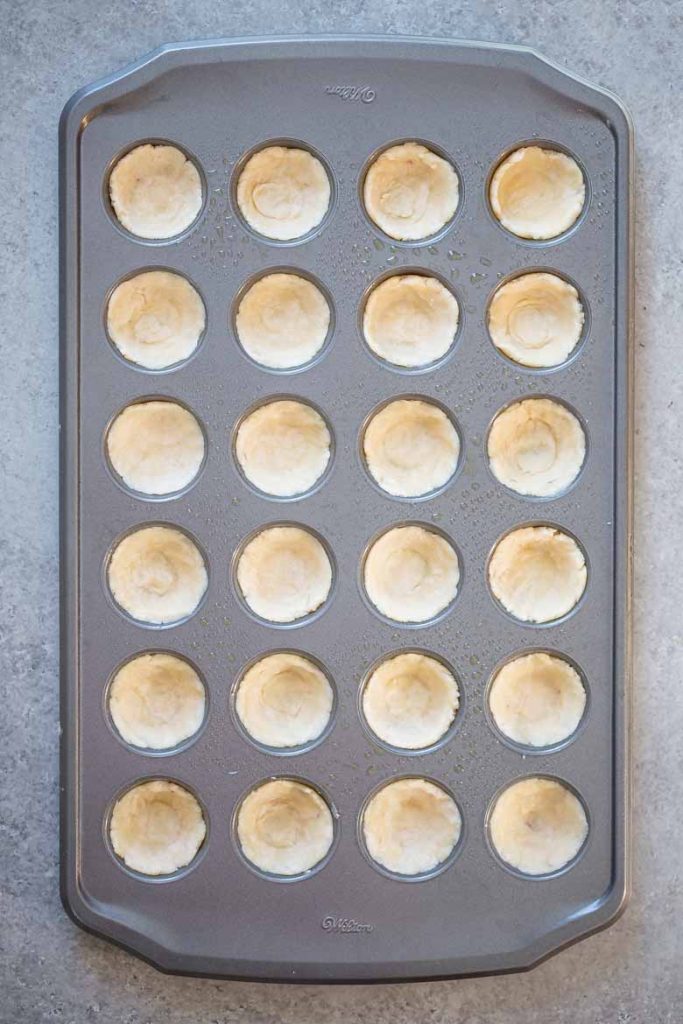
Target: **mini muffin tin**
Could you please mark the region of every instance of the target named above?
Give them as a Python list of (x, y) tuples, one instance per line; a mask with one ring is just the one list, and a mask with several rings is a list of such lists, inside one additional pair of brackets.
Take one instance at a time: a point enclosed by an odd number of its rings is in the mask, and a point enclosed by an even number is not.
[[(238, 978), (322, 981), (406, 980), (520, 969), (615, 919), (627, 895), (630, 484), (630, 124), (619, 102), (526, 50), (437, 40), (325, 37), (196, 43), (162, 48), (124, 71), (75, 95), (61, 119), (62, 371), (62, 892), (66, 909), (79, 924), (134, 951), (163, 970)], [(207, 560), (209, 587), (197, 614), (168, 628), (148, 627), (119, 613), (106, 588), (106, 565), (116, 539), (150, 522), (173, 524), (194, 537)], [(569, 491), (550, 500), (526, 499), (497, 484), (487, 466), (486, 435), (494, 414), (514, 400), (538, 394), (561, 400), (582, 419), (589, 443), (585, 467)], [(433, 400), (450, 412), (461, 438), (460, 465), (449, 485), (424, 499), (394, 499), (374, 486), (363, 467), (360, 437), (368, 415), (390, 399), (409, 394)], [(487, 558), (503, 533), (527, 523), (555, 523), (578, 539), (590, 564), (587, 590), (575, 610), (558, 623), (536, 626), (515, 621), (493, 600), (486, 581)], [(444, 867), (409, 884), (368, 861), (359, 817), (370, 794), (390, 779), (416, 774), (452, 792), (463, 817), (462, 839)], [(144, 371), (119, 356), (106, 336), (106, 301), (113, 287), (132, 273), (157, 268), (173, 269), (195, 284), (207, 309), (206, 335), (190, 359), (165, 372)], [(261, 781), (278, 776), (297, 778), (319, 789), (333, 808), (336, 841), (320, 868), (284, 885), (248, 866), (236, 844), (235, 813), (242, 797)], [(148, 753), (121, 743), (108, 719), (106, 691), (113, 672), (137, 652), (174, 652), (195, 665), (207, 688), (207, 719), (197, 736), (174, 751)], [(586, 805), (591, 831), (576, 861), (551, 877), (534, 880), (504, 868), (490, 847), (486, 821), (496, 794), (517, 778), (537, 774), (567, 782)], [(309, 656), (329, 674), (336, 694), (331, 727), (322, 740), (288, 753), (257, 747), (234, 722), (233, 687), (256, 657), (287, 648)], [(450, 734), (426, 751), (401, 753), (374, 742), (359, 713), (359, 689), (380, 658), (418, 648), (451, 665), (461, 690), (461, 707)], [(192, 486), (155, 501), (123, 489), (108, 467), (102, 440), (112, 419), (126, 404), (153, 397), (178, 400), (194, 412), (208, 439), (205, 464)], [(420, 627), (390, 622), (374, 612), (363, 593), (361, 569), (369, 541), (394, 525), (419, 522), (450, 537), (460, 557), (459, 595), (445, 614)], [(330, 424), (335, 449), (323, 481), (304, 497), (280, 502), (248, 486), (234, 461), (234, 429), (247, 411), (282, 394), (313, 403)], [(249, 613), (235, 588), (235, 552), (261, 527), (287, 521), (319, 533), (332, 554), (334, 582), (328, 603), (302, 622), (276, 628)], [(490, 677), (512, 655), (539, 649), (565, 654), (585, 679), (590, 699), (576, 736), (555, 748), (535, 752), (504, 742), (490, 722), (486, 701)], [(487, 334), (486, 310), (499, 282), (531, 269), (554, 270), (577, 284), (587, 316), (584, 341), (566, 364), (548, 371), (527, 370), (498, 353)], [(371, 225), (362, 207), (362, 178), (373, 154), (409, 138), (450, 156), (460, 178), (460, 203), (453, 222), (423, 244), (394, 242)], [(461, 308), (457, 340), (447, 357), (417, 373), (382, 364), (363, 344), (359, 319), (368, 289), (389, 273), (431, 273), (452, 287)], [(247, 359), (234, 334), (235, 302), (247, 284), (272, 269), (296, 271), (320, 284), (332, 307), (331, 334), (322, 352), (300, 371), (270, 372)], [(198, 796), (207, 820), (207, 839), (194, 862), (169, 878), (150, 879), (127, 870), (113, 854), (106, 829), (114, 800), (133, 784), (151, 778), (171, 778)], [(277, 244), (252, 233), (235, 208), (236, 174), (250, 153), (284, 139), (320, 155), (332, 181), (332, 206), (320, 227), (300, 241)], [(585, 211), (571, 230), (550, 242), (525, 242), (501, 228), (490, 211), (486, 189), (494, 168), (518, 145), (552, 145), (573, 155), (584, 171), (587, 188)], [(182, 148), (198, 166), (206, 195), (196, 223), (176, 239), (150, 243), (123, 231), (108, 205), (107, 178), (115, 161), (135, 144), (165, 141)]]

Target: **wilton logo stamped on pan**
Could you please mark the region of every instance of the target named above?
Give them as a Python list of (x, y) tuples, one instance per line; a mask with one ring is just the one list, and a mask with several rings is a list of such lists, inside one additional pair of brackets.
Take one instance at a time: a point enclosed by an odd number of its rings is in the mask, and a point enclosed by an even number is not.
[(323, 930), (329, 933), (347, 934), (370, 933), (374, 931), (374, 925), (367, 923), (359, 922), (354, 919), (350, 919), (328, 915), (323, 918), (321, 922), (321, 926)]
[(345, 101), (359, 101), (366, 104), (373, 102), (376, 97), (376, 91), (368, 86), (343, 86), (339, 85), (335, 86), (329, 85), (325, 87), (325, 94), (334, 95)]

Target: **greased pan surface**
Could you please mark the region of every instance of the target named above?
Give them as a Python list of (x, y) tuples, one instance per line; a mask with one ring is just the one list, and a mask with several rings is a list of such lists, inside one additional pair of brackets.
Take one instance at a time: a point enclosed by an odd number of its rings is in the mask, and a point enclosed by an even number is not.
[[(630, 125), (619, 103), (526, 50), (432, 39), (320, 38), (193, 43), (162, 48), (123, 72), (78, 93), (66, 107), (61, 124), (62, 478), (62, 890), (66, 909), (80, 925), (125, 946), (166, 971), (272, 980), (355, 981), (420, 979), (526, 968), (561, 946), (610, 922), (624, 905), (628, 886), (627, 711), (629, 660)], [(360, 847), (358, 820), (365, 799), (384, 780), (417, 773), (450, 788), (463, 815), (463, 834), (454, 861), (437, 876), (410, 885), (375, 870)], [(265, 651), (303, 650), (325, 665), (337, 691), (333, 728), (321, 744), (303, 752), (280, 757), (251, 745), (234, 723), (230, 692), (244, 666)], [(231, 580), (233, 554), (245, 537), (262, 525), (286, 521), (312, 527), (327, 541), (336, 561), (333, 597), (324, 613), (298, 628), (276, 629), (247, 615)], [(422, 755), (401, 755), (374, 744), (358, 717), (358, 689), (369, 667), (389, 652), (413, 648), (429, 649), (454, 667), (463, 697), (456, 728), (445, 743)], [(117, 537), (148, 522), (175, 524), (195, 536), (206, 556), (210, 580), (206, 600), (193, 618), (169, 628), (144, 628), (119, 614), (107, 592), (104, 565)], [(443, 492), (420, 502), (391, 499), (370, 483), (359, 456), (359, 431), (371, 409), (406, 393), (436, 399), (452, 413), (462, 438), (461, 471)], [(236, 848), (232, 822), (235, 805), (255, 783), (277, 774), (305, 779), (325, 794), (335, 811), (336, 845), (325, 867), (302, 880), (282, 885), (249, 869)], [(420, 629), (386, 623), (369, 609), (359, 586), (360, 563), (369, 539), (392, 524), (418, 521), (447, 532), (461, 555), (461, 586), (450, 614)], [(488, 425), (498, 409), (518, 398), (541, 394), (562, 399), (580, 415), (588, 434), (588, 459), (575, 487), (551, 501), (528, 500), (506, 490), (490, 474), (484, 446)], [(334, 463), (322, 487), (300, 500), (279, 503), (247, 487), (233, 460), (233, 428), (246, 409), (273, 395), (307, 398), (325, 413), (334, 434)], [(528, 648), (561, 652), (579, 665), (590, 693), (586, 718), (573, 741), (551, 753), (525, 754), (500, 741), (486, 714), (486, 688), (496, 665)], [(107, 468), (102, 438), (113, 415), (133, 400), (153, 396), (176, 398), (194, 410), (208, 437), (207, 463), (193, 487), (168, 501), (148, 501), (124, 491)], [(123, 745), (108, 722), (105, 693), (113, 671), (133, 654), (169, 650), (190, 659), (206, 682), (209, 714), (197, 739), (174, 753), (154, 757)], [(139, 269), (174, 269), (194, 282), (208, 311), (205, 337), (191, 361), (171, 372), (147, 373), (120, 359), (105, 335), (106, 300), (115, 284)], [(409, 266), (447, 280), (461, 306), (457, 345), (442, 365), (421, 373), (397, 373), (370, 356), (359, 331), (359, 311), (366, 291), (381, 275)], [(487, 809), (503, 785), (533, 773), (569, 782), (584, 801), (591, 830), (578, 862), (555, 877), (529, 880), (504, 869), (487, 841)], [(322, 358), (302, 372), (277, 374), (251, 364), (237, 344), (232, 318), (239, 289), (267, 269), (286, 267), (311, 275), (324, 286), (333, 304), (333, 333)], [(486, 563), (496, 539), (516, 525), (555, 522), (578, 538), (587, 555), (590, 580), (575, 613), (544, 628), (515, 622), (496, 605), (487, 586)], [(393, 243), (370, 224), (360, 202), (360, 179), (369, 157), (393, 141), (423, 140), (450, 155), (460, 177), (461, 199), (455, 221), (427, 245)], [(234, 173), (244, 156), (267, 141), (294, 140), (321, 154), (332, 178), (333, 206), (322, 228), (302, 243), (276, 245), (250, 233), (235, 212)], [(511, 364), (493, 348), (486, 329), (486, 307), (499, 281), (528, 268), (556, 270), (578, 286), (587, 314), (585, 337), (575, 357), (559, 369), (538, 373)], [(154, 882), (126, 871), (108, 846), (107, 821), (113, 800), (134, 781), (158, 777), (178, 780), (199, 796), (207, 822), (207, 837), (198, 859), (178, 876)], [(112, 162), (135, 143), (152, 140), (176, 143), (195, 159), (205, 184), (205, 205), (195, 226), (175, 241), (144, 243), (123, 232), (108, 207), (106, 183)], [(523, 142), (553, 143), (574, 155), (585, 173), (588, 203), (577, 225), (557, 242), (529, 243), (503, 232), (487, 206), (487, 181), (502, 156)]]

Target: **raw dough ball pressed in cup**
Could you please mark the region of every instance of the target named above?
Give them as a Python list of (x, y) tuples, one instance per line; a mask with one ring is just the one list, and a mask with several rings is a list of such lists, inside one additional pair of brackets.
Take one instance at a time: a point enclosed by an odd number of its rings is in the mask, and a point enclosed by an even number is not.
[(542, 398), (532, 398), (517, 402), (503, 410), (494, 420), (488, 438), (487, 448), (492, 472), (502, 484), (523, 495), (546, 497), (557, 494), (571, 485), (578, 475), (585, 457), (585, 435), (577, 418), (561, 403)]
[(398, 622), (426, 622), (444, 610), (455, 598), (460, 575), (458, 557), (452, 545), (440, 534), (421, 526), (401, 526), (389, 530), (379, 537), (372, 546), (366, 558), (364, 572), (364, 585), (369, 598), (379, 612)]
[(332, 814), (325, 800), (311, 787), (294, 780), (277, 779), (266, 782), (250, 792), (241, 804), (237, 818), (237, 834), (242, 851), (247, 859), (258, 868), (269, 873), (288, 876), (295, 876), (311, 870), (324, 859), (331, 847), (334, 835)]
[(390, 658), (377, 667), (368, 680), (363, 692), (362, 702), (363, 712), (368, 725), (379, 738), (392, 746), (407, 749), (419, 749), (428, 747), (438, 742), (451, 726), (459, 706), (459, 692), (457, 682), (451, 673), (441, 662), (422, 653), (408, 652)]
[(539, 623), (551, 622), (569, 613), (583, 595), (587, 580), (587, 569), (583, 553), (575, 540), (560, 530), (547, 526), (534, 526), (517, 529), (509, 533), (498, 542), (489, 563), (489, 583), (494, 594), (512, 616), (520, 620)]
[(275, 526), (263, 528), (244, 548), (237, 564), (237, 580), (245, 601), (255, 614), (266, 620), (277, 623), (293, 622), (313, 612), (323, 604), (329, 595), (332, 583), (332, 569), (328, 555), (320, 541), (306, 529), (293, 526)]
[(390, 147), (382, 152), (368, 169), (363, 186), (363, 197), (367, 213), (374, 223), (390, 237), (400, 240), (418, 240), (427, 238), (437, 233), (452, 219), (458, 206), (459, 186), (457, 174), (450, 163), (418, 142), (407, 142)]
[(196, 545), (180, 530), (167, 526), (149, 526), (140, 528), (128, 534), (119, 542), (110, 559), (108, 570), (108, 581), (112, 595), (119, 606), (136, 620), (153, 624), (167, 624), (186, 618), (196, 610), (207, 588), (208, 578), (204, 560)]
[(498, 854), (507, 864), (528, 875), (539, 876), (557, 871), (573, 860), (583, 845), (589, 829), (583, 805), (572, 792), (557, 781), (545, 778), (535, 777), (521, 780), (508, 787), (496, 801), (489, 822), (490, 838)]
[(107, 328), (109, 336), (124, 358), (146, 369), (163, 370), (188, 358), (195, 351), (205, 327), (206, 318), (203, 302), (194, 287), (181, 275), (167, 271), (156, 270), (141, 273), (121, 283), (112, 293), (107, 310)]
[(125, 664), (115, 675), (109, 692), (109, 709), (113, 723), (123, 739), (134, 746), (156, 750), (168, 749), (176, 746), (195, 734), (203, 722), (205, 711), (205, 691), (201, 680), (194, 669), (183, 659), (164, 653), (148, 653), (139, 655)]
[(181, 490), (195, 478), (203, 461), (205, 445), (203, 433), (196, 419), (186, 408), (171, 401), (148, 401), (130, 405), (119, 414), (112, 424), (107, 435), (107, 452), (113, 468), (129, 488), (144, 494), (161, 495)]
[(171, 145), (144, 144), (130, 151), (118, 161), (111, 173), (109, 181), (110, 199), (118, 220), (132, 234), (145, 239), (164, 239), (173, 237), (188, 228), (198, 215), (202, 204), (202, 184), (197, 168), (179, 149)]
[(311, 660), (291, 652), (278, 652), (262, 658), (247, 671), (240, 681), (235, 700), (236, 712), (244, 728), (256, 741), (268, 746), (285, 748), (299, 746), (317, 739), (328, 725), (333, 705), (332, 687), (324, 673)]
[(562, 658), (545, 653), (537, 652), (516, 658), (503, 666), (494, 679), (489, 696), (489, 705), (494, 721), (502, 733), (514, 742), (540, 748), (563, 742), (575, 732), (583, 715), (586, 703), (586, 693), (578, 672)]
[(284, 241), (298, 238), (305, 235), (320, 224), (328, 210), (331, 196), (330, 182), (322, 163), (307, 150), (280, 146), (270, 146), (256, 152), (246, 163), (239, 177), (237, 188), (237, 201), (240, 211), (249, 225), (256, 231), (269, 238)]
[(430, 402), (417, 399), (399, 399), (384, 406), (369, 422), (363, 437), (363, 449), (368, 470), (378, 485), (390, 494), (402, 497), (415, 497), (425, 495), (445, 485), (452, 476), (457, 466), (460, 444), (457, 432), (451, 421), (442, 409)]
[(240, 302), (236, 317), (236, 330), (240, 343), (245, 351), (255, 362), (272, 369), (291, 369), (305, 364), (312, 360), (322, 348), (328, 333), (330, 322), (330, 310), (324, 295), (309, 280), (292, 273), (273, 273), (260, 278), (247, 291)]
[(424, 275), (411, 274), (391, 276), (372, 289), (366, 303), (363, 318), (363, 333), (368, 346), (377, 356), (397, 366), (412, 368), (426, 366), (443, 357), (453, 345), (459, 321), (459, 308), (455, 297), (438, 279)]
[(110, 821), (110, 837), (114, 851), (130, 869), (152, 876), (171, 874), (189, 864), (195, 857), (205, 839), (206, 826), (200, 805), (194, 796), (182, 786), (166, 780), (155, 780), (136, 785), (125, 793), (115, 804)]
[(251, 483), (265, 493), (280, 497), (291, 497), (308, 491), (321, 477), (329, 463), (331, 439), (327, 425), (318, 412), (306, 403), (292, 400), (276, 400), (261, 406), (244, 419), (238, 429), (235, 446), (237, 459), (244, 474)]
[(511, 232), (520, 237), (538, 240), (554, 238), (569, 229), (579, 217), (585, 201), (585, 184), (582, 172), (575, 160), (561, 152), (536, 146), (519, 148), (502, 162), (493, 175), (490, 188), (490, 199), (493, 210), (500, 223)]
[(550, 368), (563, 363), (572, 353), (580, 339), (584, 323), (584, 313), (576, 288), (555, 274), (537, 272), (516, 277), (498, 289), (491, 302), (488, 315), (489, 332), (496, 347), (516, 363), (533, 368)]
[(399, 779), (383, 787), (369, 802), (364, 812), (362, 826), (366, 846), (371, 858), (391, 872), (408, 876), (420, 875), (432, 871), (448, 858), (458, 842), (462, 826), (460, 813), (454, 801), (440, 786), (421, 778)]

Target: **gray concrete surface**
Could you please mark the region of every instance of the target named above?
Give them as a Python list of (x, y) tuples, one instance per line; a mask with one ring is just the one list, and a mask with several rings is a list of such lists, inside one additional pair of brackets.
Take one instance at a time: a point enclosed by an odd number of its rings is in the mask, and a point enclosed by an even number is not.
[[(19, 1024), (47, 1021), (108, 1024), (206, 1024), (238, 1021), (253, 1024), (466, 1022), (470, 1024), (661, 1024), (683, 1020), (683, 906), (680, 854), (683, 837), (683, 695), (681, 542), (681, 421), (683, 374), (680, 289), (683, 285), (683, 188), (679, 74), (683, 56), (683, 4), (669, 0), (378, 0), (210, 2), (206, 0), (50, 0), (0, 0), (0, 206), (2, 213), (0, 412), (0, 749), (2, 753), (0, 820), (0, 1021)], [(620, 95), (631, 109), (637, 129), (637, 352), (634, 811), (634, 894), (629, 911), (613, 928), (571, 948), (526, 975), (399, 987), (331, 988), (264, 986), (165, 977), (121, 951), (78, 931), (62, 912), (58, 894), (57, 794), (58, 790), (57, 449), (57, 122), (62, 104), (81, 85), (119, 67), (163, 41), (240, 34), (334, 30), (413, 33), (527, 43)]]

